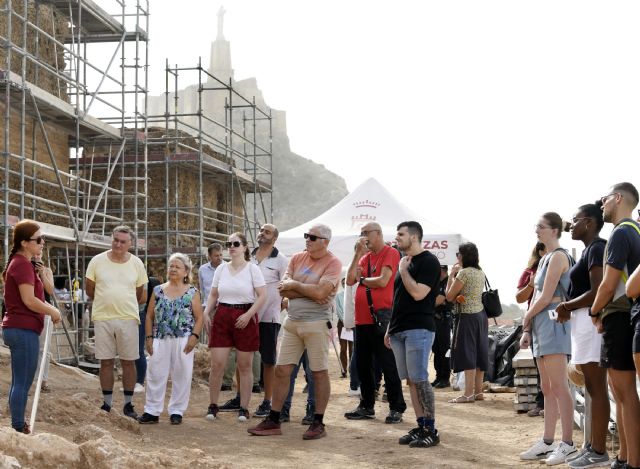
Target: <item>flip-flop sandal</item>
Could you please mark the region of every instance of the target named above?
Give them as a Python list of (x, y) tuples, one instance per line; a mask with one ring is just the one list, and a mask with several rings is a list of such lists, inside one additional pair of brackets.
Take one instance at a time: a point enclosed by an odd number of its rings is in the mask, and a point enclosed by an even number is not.
[(471, 403), (475, 402), (475, 400), (474, 395), (468, 396), (461, 395), (456, 398), (449, 400), (448, 403)]
[(474, 400), (477, 401), (481, 401), (485, 400), (483, 393), (479, 393), (474, 395)]

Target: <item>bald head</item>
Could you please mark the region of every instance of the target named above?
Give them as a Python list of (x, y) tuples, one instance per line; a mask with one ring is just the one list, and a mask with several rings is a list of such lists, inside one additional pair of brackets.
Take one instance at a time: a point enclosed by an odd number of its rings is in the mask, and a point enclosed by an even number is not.
[(379, 252), (384, 246), (384, 240), (381, 227), (378, 222), (370, 222), (361, 227), (361, 237), (365, 239), (366, 247), (371, 251), (375, 252)]

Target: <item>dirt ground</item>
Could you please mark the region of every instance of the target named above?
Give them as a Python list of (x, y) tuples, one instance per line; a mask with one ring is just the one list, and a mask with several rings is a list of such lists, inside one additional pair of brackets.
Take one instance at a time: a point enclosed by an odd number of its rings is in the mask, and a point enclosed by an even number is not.
[[(518, 460), (518, 453), (528, 447), (542, 432), (542, 419), (515, 413), (512, 406), (513, 394), (484, 394), (487, 400), (470, 404), (448, 404), (447, 400), (459, 394), (449, 389), (436, 391), (436, 423), (441, 436), (440, 446), (426, 449), (410, 449), (397, 443), (397, 439), (416, 424), (411, 408), (406, 411), (403, 424), (385, 425), (386, 403), (376, 403), (376, 419), (372, 421), (347, 421), (342, 414), (358, 405), (358, 401), (347, 396), (348, 379), (341, 379), (336, 358), (333, 354), (330, 366), (332, 393), (325, 419), (328, 437), (315, 441), (303, 441), (301, 435), (306, 428), (299, 423), (303, 415), (306, 396), (300, 392), (305, 382), (301, 372), (296, 389), (290, 423), (283, 424), (283, 436), (251, 437), (245, 429), (259, 421), (253, 417), (249, 424), (237, 422), (235, 413), (222, 413), (214, 423), (204, 419), (208, 403), (208, 388), (203, 382), (194, 382), (189, 409), (181, 426), (170, 426), (167, 414), (162, 414), (160, 424), (142, 426), (120, 414), (122, 399), (118, 381), (114, 394), (114, 409), (110, 415), (98, 410), (101, 400), (98, 378), (70, 367), (52, 365), (49, 382), (53, 392), (41, 396), (34, 437), (3, 431), (5, 442), (0, 444), (0, 453), (17, 458), (19, 466), (0, 463), (0, 467), (158, 467), (309, 467), (419, 467), (460, 468), (540, 467), (539, 462), (527, 463)], [(59, 436), (71, 443), (69, 451), (79, 450), (78, 462), (63, 462), (53, 457), (38, 457), (37, 450), (28, 444), (46, 433)], [(0, 346), (0, 427), (9, 428), (7, 393), (10, 381), (9, 349)], [(108, 433), (116, 440), (102, 439), (103, 448), (93, 449), (104, 460), (98, 464), (87, 448)], [(132, 452), (126, 461), (108, 454), (109, 447), (113, 448), (117, 441), (122, 455), (125, 449)], [(67, 442), (48, 436), (43, 441), (59, 451)], [(136, 393), (134, 403), (138, 412), (143, 413), (144, 396)], [(254, 410), (262, 396), (253, 394), (250, 408)], [(576, 429), (574, 436), (577, 443), (582, 443), (582, 433)], [(232, 397), (233, 392), (224, 392), (220, 402)], [(405, 386), (405, 398), (409, 404), (408, 390)], [(14, 437), (18, 439), (7, 442), (6, 436)]]

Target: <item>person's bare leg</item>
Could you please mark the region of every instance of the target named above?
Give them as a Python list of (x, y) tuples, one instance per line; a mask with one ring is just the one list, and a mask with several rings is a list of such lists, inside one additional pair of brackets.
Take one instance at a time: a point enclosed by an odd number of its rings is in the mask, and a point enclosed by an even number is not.
[(209, 378), (209, 382), (210, 404), (217, 404), (218, 402), (225, 366), (231, 349), (229, 348), (220, 348), (216, 347), (214, 348), (210, 348), (210, 361), (211, 365)]
[(318, 414), (324, 414), (329, 401), (330, 391), (330, 381), (329, 379), (328, 370), (323, 370), (319, 371), (312, 371), (314, 380), (315, 400), (315, 412)]
[(287, 365), (276, 365), (275, 367), (272, 406), (272, 410), (277, 412), (281, 411), (284, 402), (289, 391), (291, 374), (295, 366), (292, 363)]
[(121, 358), (120, 362), (122, 367), (123, 374), (122, 375), (123, 389), (126, 391), (133, 391), (135, 386), (136, 378), (135, 360), (122, 360)]
[(476, 369), (472, 369), (468, 370), (464, 370), (465, 382), (465, 389), (464, 396), (471, 398), (474, 396), (474, 392), (476, 376)]
[(544, 415), (544, 429), (543, 438), (548, 441), (553, 441), (555, 438), (555, 431), (559, 413), (558, 403), (556, 397), (553, 393), (546, 365), (547, 357), (541, 357), (537, 359), (537, 363), (541, 381), (540, 386), (544, 395), (544, 406), (545, 410)]
[(604, 453), (606, 450), (607, 427), (610, 414), (610, 404), (607, 392), (607, 373), (606, 369), (600, 367), (598, 363), (593, 363), (582, 364), (581, 369), (585, 378), (585, 385), (591, 399), (591, 439), (590, 443), (592, 448), (599, 453)]
[(99, 377), (101, 388), (103, 390), (113, 390), (114, 382), (114, 374), (113, 372), (115, 361), (114, 359), (109, 359), (105, 360), (100, 360), (100, 364)]
[(617, 405), (617, 410), (616, 415), (618, 415), (618, 410), (622, 407), (621, 412), (626, 440), (627, 458), (627, 462), (629, 466), (636, 467), (640, 467), (640, 403), (636, 388), (636, 374), (632, 371), (625, 371), (609, 369), (610, 382), (616, 387)]
[(484, 373), (481, 369), (476, 369), (474, 387), (474, 394), (476, 395), (481, 394), (483, 393), (483, 389), (482, 384), (483, 386)]
[[(570, 391), (567, 378), (567, 359), (565, 354), (554, 354), (544, 357), (546, 371), (552, 394), (555, 398), (560, 415), (562, 432), (562, 440), (566, 443), (573, 442), (572, 434), (573, 430), (573, 402)], [(545, 403), (545, 416), (546, 414), (546, 401)]]
[(240, 406), (247, 410), (249, 405), (253, 386), (253, 376), (252, 365), (254, 352), (244, 352), (237, 350), (237, 361), (236, 367), (239, 374)]
[(264, 392), (264, 400), (271, 401), (273, 396), (273, 388), (275, 380), (275, 365), (268, 365), (263, 363), (263, 370)]

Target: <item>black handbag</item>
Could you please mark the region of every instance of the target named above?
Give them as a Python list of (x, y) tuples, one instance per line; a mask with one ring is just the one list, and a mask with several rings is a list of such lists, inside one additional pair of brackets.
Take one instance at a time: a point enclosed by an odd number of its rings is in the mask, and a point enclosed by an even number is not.
[(502, 308), (497, 288), (496, 290), (492, 289), (485, 274), (485, 291), (482, 292), (481, 298), (483, 306), (488, 318), (496, 318), (502, 315)]
[[(369, 287), (365, 286), (366, 295), (370, 313), (372, 317), (375, 328), (376, 335), (383, 336), (386, 334), (391, 317), (392, 311), (383, 309), (377, 311), (374, 309), (371, 291)], [(370, 256), (368, 262), (367, 277), (371, 276)]]

